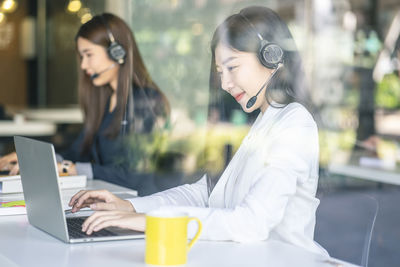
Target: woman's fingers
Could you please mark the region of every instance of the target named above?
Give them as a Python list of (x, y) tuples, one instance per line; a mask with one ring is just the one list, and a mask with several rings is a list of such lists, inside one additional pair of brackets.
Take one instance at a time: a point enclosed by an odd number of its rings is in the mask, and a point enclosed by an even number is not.
[(117, 220), (115, 219), (119, 219), (121, 217), (117, 214), (108, 214), (106, 215), (99, 215), (88, 224), (84, 226), (82, 226), (82, 231), (89, 235), (93, 233), (93, 231), (99, 231), (104, 228), (106, 227), (113, 226), (112, 224)]
[(81, 196), (86, 192), (88, 191), (86, 190), (81, 190), (73, 196), (72, 197), (68, 205), (71, 206), (72, 206), (76, 203), (77, 199)]
[(89, 191), (85, 190), (81, 190), (72, 197), (69, 203), (72, 212), (78, 212), (81, 208), (90, 206), (94, 210), (116, 210), (135, 211), (132, 205), (129, 201), (120, 199), (108, 191), (106, 190), (93, 190)]
[(100, 200), (92, 199), (88, 199), (78, 207), (77, 206), (76, 211), (73, 207), (71, 210), (71, 212), (75, 212), (78, 211), (83, 208), (89, 207), (93, 204), (98, 202)]
[(83, 205), (90, 204), (96, 202), (111, 202), (110, 200), (116, 197), (106, 190), (95, 190), (91, 191), (85, 191), (82, 193), (78, 192), (75, 196), (74, 195), (70, 202), (72, 205), (72, 212), (75, 212), (79, 210)]
[(94, 198), (97, 199), (103, 199), (98, 191), (84, 191), (79, 197), (75, 199), (75, 202), (74, 207), (81, 207), (81, 205), (89, 200)]
[(95, 202), (98, 199), (93, 199), (91, 194), (90, 191), (83, 191), (85, 192), (80, 192), (71, 199), (72, 208), (71, 210), (72, 212), (76, 212), (80, 210), (82, 208), (87, 207), (91, 204)]
[(88, 232), (90, 228), (92, 230), (98, 223), (103, 221), (107, 218), (114, 217), (118, 214), (118, 211), (99, 211), (92, 214), (92, 215), (88, 217), (82, 225), (82, 231), (84, 232)]
[(83, 223), (82, 227), (82, 231), (88, 233), (86, 234), (91, 234), (107, 227), (113, 226), (123, 228), (141, 231), (144, 231), (145, 227), (145, 215), (141, 214), (123, 211), (100, 211), (93, 214)]

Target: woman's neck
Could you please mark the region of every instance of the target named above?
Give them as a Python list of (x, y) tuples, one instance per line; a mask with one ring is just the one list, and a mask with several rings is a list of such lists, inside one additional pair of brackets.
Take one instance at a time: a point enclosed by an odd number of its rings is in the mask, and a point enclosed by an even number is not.
[(109, 111), (110, 113), (113, 112), (114, 108), (115, 109), (117, 102), (117, 96), (116, 91), (113, 91), (113, 92), (110, 98)]
[(111, 113), (114, 110), (117, 103), (117, 86), (118, 82), (117, 79), (113, 79), (110, 83), (110, 86), (112, 90), (112, 94), (110, 98), (109, 112)]
[(260, 109), (263, 114), (264, 114), (266, 110), (267, 110), (269, 106), (268, 101), (266, 101), (261, 105)]
[(110, 86), (115, 93), (117, 90), (118, 81), (118, 77), (116, 77), (112, 80), (111, 80), (109, 84), (110, 84)]

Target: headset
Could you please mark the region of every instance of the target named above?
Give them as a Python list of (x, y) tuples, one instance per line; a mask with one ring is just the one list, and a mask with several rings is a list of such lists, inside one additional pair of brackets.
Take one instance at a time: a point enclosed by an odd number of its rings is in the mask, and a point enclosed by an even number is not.
[(121, 65), (124, 64), (126, 55), (126, 51), (121, 44), (118, 43), (115, 39), (104, 17), (104, 15), (100, 15), (101, 19), (104, 25), (109, 39), (111, 43), (107, 49), (108, 54), (110, 58), (116, 62)]
[[(109, 39), (111, 43), (107, 49), (108, 54), (111, 59), (121, 65), (124, 64), (126, 55), (126, 51), (121, 44), (118, 43), (115, 39), (105, 19), (104, 15), (103, 13), (100, 17), (104, 25)], [(126, 107), (123, 118), (121, 122), (122, 130), (122, 136), (125, 136), (127, 134), (128, 120), (128, 113), (130, 113), (133, 108), (133, 103), (132, 94), (129, 90), (128, 95), (128, 97)], [(97, 75), (95, 78), (98, 78), (98, 73)]]
[(260, 42), (259, 50), (257, 56), (262, 65), (270, 69), (277, 69), (282, 64), (283, 64), (284, 53), (282, 49), (278, 44), (272, 43), (263, 38), (261, 34), (257, 31), (256, 27), (253, 24), (246, 16), (241, 13), (238, 14), (251, 26), (251, 27), (256, 34)]
[(256, 102), (258, 96), (263, 89), (267, 87), (271, 80), (279, 69), (280, 69), (283, 64), (284, 53), (281, 47), (277, 44), (269, 42), (263, 38), (251, 21), (244, 15), (241, 13), (238, 14), (246, 21), (246, 23), (250, 25), (252, 29), (256, 34), (260, 42), (259, 50), (257, 56), (261, 64), (267, 68), (274, 69), (273, 73), (272, 73), (267, 80), (258, 91), (257, 94), (251, 97), (246, 104), (246, 108), (251, 108)]

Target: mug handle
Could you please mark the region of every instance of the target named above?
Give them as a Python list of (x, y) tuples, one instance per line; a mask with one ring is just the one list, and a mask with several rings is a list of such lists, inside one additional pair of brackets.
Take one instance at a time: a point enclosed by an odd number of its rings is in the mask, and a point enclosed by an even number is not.
[(202, 230), (202, 224), (200, 220), (198, 218), (194, 217), (190, 217), (188, 221), (188, 223), (193, 220), (197, 222), (198, 226), (198, 228), (197, 232), (193, 238), (188, 245), (188, 250), (190, 250), (193, 245), (197, 240), (199, 237)]

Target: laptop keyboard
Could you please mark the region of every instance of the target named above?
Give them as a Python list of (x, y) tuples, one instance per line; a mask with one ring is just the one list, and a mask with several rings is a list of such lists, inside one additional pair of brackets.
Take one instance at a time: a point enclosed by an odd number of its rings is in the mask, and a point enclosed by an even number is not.
[(69, 235), (72, 238), (77, 238), (96, 237), (115, 236), (116, 234), (108, 230), (104, 229), (101, 230), (97, 232), (92, 232), (92, 234), (88, 235), (84, 232), (82, 232), (82, 225), (86, 218), (87, 217), (70, 217), (72, 218), (67, 218), (67, 223)]

